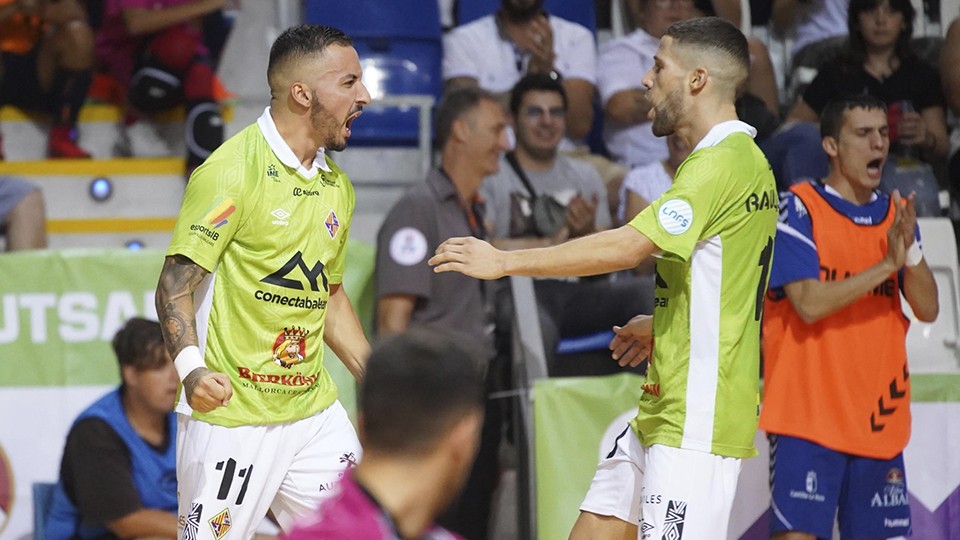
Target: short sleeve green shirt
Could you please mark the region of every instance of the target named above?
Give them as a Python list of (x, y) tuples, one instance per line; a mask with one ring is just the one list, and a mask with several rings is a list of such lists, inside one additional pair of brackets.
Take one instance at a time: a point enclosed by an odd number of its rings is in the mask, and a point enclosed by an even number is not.
[(673, 186), (629, 223), (653, 241), (661, 251), (656, 267), (656, 288), (654, 318), (654, 349), (638, 413), (632, 424), (643, 445), (661, 444), (733, 457), (751, 457), (757, 453), (753, 443), (758, 418), (759, 398), (760, 314), (767, 283), (778, 214), (778, 200), (774, 179), (767, 161), (752, 139), (755, 130), (742, 122), (736, 121), (717, 124), (679, 167)]
[(211, 423), (226, 426), (281, 423), (308, 417), (334, 403), (338, 390), (323, 365), (323, 337), (330, 287), (341, 283), (344, 270), (346, 242), (356, 199), (349, 178), (320, 150), (311, 170), (306, 170), (279, 134), (267, 108), (259, 120), (225, 142), (195, 172), (189, 181), (167, 255), (184, 255), (211, 273), (194, 295), (201, 349), (209, 369), (229, 375), (234, 393), (229, 405), (204, 415), (190, 409), (182, 395), (177, 410)]

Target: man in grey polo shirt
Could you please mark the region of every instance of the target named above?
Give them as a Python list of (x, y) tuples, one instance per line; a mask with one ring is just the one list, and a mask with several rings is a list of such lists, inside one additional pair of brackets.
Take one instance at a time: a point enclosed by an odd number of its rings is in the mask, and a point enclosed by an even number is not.
[[(389, 212), (379, 232), (376, 274), (377, 296), (377, 333), (384, 336), (399, 333), (412, 325), (426, 324), (441, 327), (483, 344), (483, 356), (492, 361), (495, 355), (490, 311), (485, 303), (483, 282), (457, 273), (435, 274), (426, 262), (442, 241), (451, 236), (469, 236), (486, 237), (479, 189), (484, 177), (498, 172), (500, 154), (509, 148), (505, 132), (506, 120), (503, 110), (493, 95), (476, 87), (466, 87), (449, 92), (439, 104), (436, 115), (436, 139), (441, 151), (441, 165), (427, 174), (426, 181), (410, 189)], [(496, 484), (501, 415), (496, 401), (488, 401), (478, 457), (459, 502), (439, 523), (471, 539), (486, 539), (491, 497)], [(489, 369), (488, 389), (498, 370)]]

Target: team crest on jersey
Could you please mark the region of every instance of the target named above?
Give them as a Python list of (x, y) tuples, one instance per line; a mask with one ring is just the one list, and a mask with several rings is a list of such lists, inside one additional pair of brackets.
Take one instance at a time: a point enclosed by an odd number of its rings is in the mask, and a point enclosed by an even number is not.
[(331, 238), (331, 239), (335, 239), (340, 226), (339, 220), (334, 210), (331, 209), (329, 213), (324, 222), (324, 224)]
[(211, 528), (215, 540), (220, 540), (228, 533), (232, 526), (232, 522), (229, 511), (226, 508), (210, 519), (208, 522)]
[(902, 471), (897, 468), (893, 468), (888, 471), (887, 476), (887, 482), (891, 484), (902, 484), (904, 480), (904, 476)]
[(273, 359), (276, 364), (288, 369), (304, 361), (306, 354), (306, 346), (305, 339), (310, 331), (297, 326), (293, 326), (284, 328), (283, 332), (279, 334), (275, 341), (273, 349)]

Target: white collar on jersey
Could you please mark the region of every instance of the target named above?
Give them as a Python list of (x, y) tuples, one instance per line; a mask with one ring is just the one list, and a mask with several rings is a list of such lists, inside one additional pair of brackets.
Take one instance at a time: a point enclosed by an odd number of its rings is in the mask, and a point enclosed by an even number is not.
[[(843, 200), (845, 198), (835, 189), (829, 185), (824, 183), (825, 192)], [(875, 190), (871, 195), (871, 197), (867, 204), (874, 202), (878, 199), (878, 195)]]
[(707, 147), (716, 145), (728, 136), (734, 133), (745, 133), (751, 136), (752, 138), (756, 136), (757, 130), (748, 124), (738, 120), (730, 120), (718, 124), (712, 127), (708, 132), (698, 143), (693, 150), (694, 151)]
[(277, 157), (284, 165), (295, 169), (308, 179), (314, 177), (318, 169), (328, 172), (332, 172), (325, 159), (325, 151), (322, 147), (318, 149), (310, 170), (305, 169), (299, 159), (279, 133), (270, 112), (271, 108), (267, 106), (257, 121), (258, 125), (265, 139)]

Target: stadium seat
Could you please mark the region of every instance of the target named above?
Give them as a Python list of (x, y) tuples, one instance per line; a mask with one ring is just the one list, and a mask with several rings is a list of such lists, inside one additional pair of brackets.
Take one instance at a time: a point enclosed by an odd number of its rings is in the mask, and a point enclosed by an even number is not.
[(36, 482), (32, 484), (32, 494), (34, 525), (34, 538), (39, 539), (45, 539), (45, 523), (47, 513), (51, 504), (56, 484), (43, 482)]
[(308, 0), (304, 5), (306, 22), (332, 25), (343, 30), (353, 39), (364, 70), (364, 82), (374, 99), (374, 104), (366, 108), (362, 118), (352, 127), (351, 146), (417, 146), (421, 128), (430, 130), (430, 124), (421, 127), (418, 106), (408, 104), (376, 105), (376, 99), (386, 96), (429, 96), (437, 100), (443, 91), (440, 69), (442, 56), (441, 31), (438, 3), (434, 0), (409, 0), (402, 2), (384, 2), (380, 0), (355, 0), (350, 2), (326, 0)]
[(911, 321), (906, 341), (910, 370), (915, 373), (960, 373), (960, 293), (960, 273), (956, 240), (952, 222), (946, 218), (919, 218), (918, 222), (924, 250), (924, 256), (937, 282), (940, 309), (938, 319), (932, 323), (924, 323), (917, 320), (904, 300), (904, 309)]
[(398, 37), (428, 39), (439, 39), (441, 31), (438, 2), (434, 0), (408, 0), (393, 2), (385, 2), (381, 0), (305, 0), (304, 5), (304, 20), (308, 23), (331, 25), (344, 31), (354, 39), (383, 38), (394, 38)]
[[(561, 18), (581, 24), (596, 35), (596, 16), (594, 2), (582, 0), (545, 0), (544, 7), (548, 12)], [(500, 7), (500, 0), (463, 0), (457, 3), (456, 21), (458, 25), (462, 25), (493, 13)]]
[[(351, 144), (362, 146), (412, 146), (417, 144), (419, 132), (418, 110), (412, 106), (390, 106), (376, 105), (377, 98), (385, 96), (429, 96), (438, 101), (442, 90), (442, 83), (440, 71), (441, 47), (439, 40), (433, 41), (414, 39), (396, 38), (391, 40), (383, 39), (357, 40), (355, 44), (364, 70), (364, 82), (374, 99), (373, 104), (365, 108), (363, 115), (352, 127)], [(425, 129), (430, 129), (429, 122)]]

